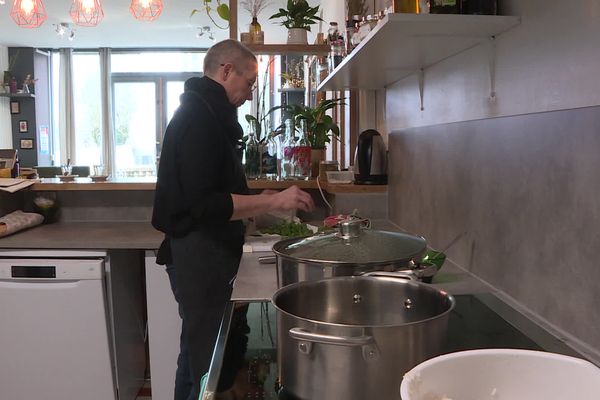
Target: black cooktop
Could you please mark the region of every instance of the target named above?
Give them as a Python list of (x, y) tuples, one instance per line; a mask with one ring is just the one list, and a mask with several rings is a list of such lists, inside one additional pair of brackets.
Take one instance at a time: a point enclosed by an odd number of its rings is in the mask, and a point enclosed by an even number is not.
[[(206, 392), (215, 392), (214, 399), (230, 399), (261, 400), (266, 399), (281, 400), (294, 398), (278, 385), (277, 379), (276, 334), (276, 314), (275, 309), (270, 302), (255, 302), (251, 303), (229, 302), (217, 343), (206, 386)], [(456, 305), (450, 316), (448, 326), (448, 339), (444, 353), (473, 349), (488, 348), (515, 348), (550, 351), (580, 357), (569, 347), (522, 316), (490, 293), (479, 295), (455, 295)], [(516, 316), (509, 322), (489, 306), (497, 304), (503, 316)]]

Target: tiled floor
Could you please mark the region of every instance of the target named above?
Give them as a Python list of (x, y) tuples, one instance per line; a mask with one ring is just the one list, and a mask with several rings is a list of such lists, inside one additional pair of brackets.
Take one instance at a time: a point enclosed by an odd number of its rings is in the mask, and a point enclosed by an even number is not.
[(136, 400), (151, 400), (151, 388), (150, 381), (147, 381), (142, 388), (138, 394)]

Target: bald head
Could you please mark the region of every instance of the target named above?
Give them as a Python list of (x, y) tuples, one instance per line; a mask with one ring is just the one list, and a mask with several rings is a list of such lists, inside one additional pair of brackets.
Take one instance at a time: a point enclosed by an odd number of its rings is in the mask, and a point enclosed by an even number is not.
[(204, 74), (211, 78), (215, 76), (220, 66), (227, 63), (232, 65), (236, 71), (246, 71), (252, 64), (256, 64), (256, 58), (252, 51), (238, 41), (231, 39), (226, 39), (212, 46), (207, 53), (204, 59)]

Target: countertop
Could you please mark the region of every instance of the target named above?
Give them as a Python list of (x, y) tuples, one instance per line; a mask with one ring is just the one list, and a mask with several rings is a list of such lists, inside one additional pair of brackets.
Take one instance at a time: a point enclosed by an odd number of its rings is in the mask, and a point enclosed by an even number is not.
[(153, 228), (149, 222), (74, 222), (60, 223), (40, 225), (0, 239), (0, 249), (146, 249), (150, 250), (158, 248), (163, 239), (163, 234)]

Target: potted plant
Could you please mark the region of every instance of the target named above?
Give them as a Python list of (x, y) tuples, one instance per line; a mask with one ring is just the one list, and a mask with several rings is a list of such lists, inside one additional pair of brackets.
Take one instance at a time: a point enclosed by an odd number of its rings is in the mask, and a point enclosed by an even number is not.
[(280, 8), (278, 13), (271, 16), (270, 19), (281, 18), (285, 19), (280, 24), (288, 29), (288, 35), (287, 44), (307, 44), (307, 32), (311, 30), (311, 25), (317, 23), (317, 21), (323, 21), (317, 14), (319, 10), (319, 6), (311, 7), (306, 0), (287, 0), (287, 9)]
[(315, 107), (296, 105), (290, 106), (294, 116), (295, 126), (300, 126), (300, 120), (306, 120), (307, 136), (311, 144), (312, 152), (311, 156), (312, 162), (312, 173), (313, 177), (318, 176), (319, 162), (325, 158), (325, 151), (327, 144), (331, 142), (331, 137), (339, 137), (339, 127), (332, 117), (326, 114), (327, 111), (339, 105), (344, 105), (344, 98), (338, 98), (334, 99), (328, 99), (320, 101)]
[[(202, 8), (198, 9), (193, 9), (190, 15), (190, 19), (197, 13), (204, 11), (215, 26), (220, 29), (226, 29), (229, 27), (230, 15), (230, 10), (228, 4), (226, 4), (221, 0), (216, 0), (216, 6), (214, 9), (211, 5), (212, 1), (210, 0), (202, 0)], [(217, 23), (210, 12), (216, 11), (217, 15), (228, 24), (226, 26), (222, 26)]]

